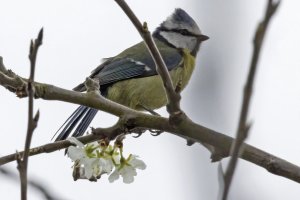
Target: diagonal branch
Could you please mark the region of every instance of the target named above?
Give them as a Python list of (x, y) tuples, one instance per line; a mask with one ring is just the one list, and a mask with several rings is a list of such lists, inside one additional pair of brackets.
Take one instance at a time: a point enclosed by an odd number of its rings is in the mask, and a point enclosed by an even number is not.
[(180, 108), (180, 101), (181, 97), (179, 93), (177, 93), (174, 89), (174, 87), (167, 68), (163, 59), (153, 39), (151, 34), (148, 29), (147, 24), (145, 21), (143, 25), (142, 24), (124, 0), (115, 0), (115, 1), (123, 10), (137, 29), (144, 41), (155, 63), (156, 67), (157, 73), (161, 76), (166, 93), (168, 101), (167, 109), (170, 115), (170, 117), (180, 117), (183, 112)]
[(41, 29), (39, 33), (37, 38), (33, 41), (31, 40), (29, 56), (30, 64), (30, 74), (29, 78), (27, 82), (28, 106), (28, 119), (27, 132), (24, 150), (24, 154), (22, 156), (18, 156), (17, 163), (18, 161), (18, 169), (20, 174), (21, 190), (21, 198), (22, 200), (26, 200), (27, 198), (27, 176), (28, 160), (30, 148), (31, 141), (34, 129), (36, 128), (39, 117), (39, 112), (38, 110), (34, 117), (33, 114), (33, 100), (35, 91), (34, 90), (34, 78), (36, 59), (37, 54), (39, 47), (42, 43), (43, 33), (43, 29)]
[(265, 16), (262, 22), (260, 22), (257, 28), (254, 39), (253, 44), (254, 45), (252, 58), (249, 72), (246, 83), (244, 89), (243, 99), (241, 111), (239, 121), (236, 139), (234, 141), (232, 145), (231, 156), (226, 172), (224, 176), (224, 188), (222, 188), (222, 200), (226, 200), (227, 198), (234, 171), (240, 154), (243, 150), (243, 144), (248, 134), (248, 132), (251, 126), (250, 124), (247, 124), (247, 119), (249, 108), (251, 98), (253, 89), (254, 81), (257, 68), (257, 64), (259, 59), (260, 52), (265, 34), (269, 24), (269, 22), (273, 15), (276, 11), (278, 7), (280, 2), (274, 3), (273, 0), (268, 0), (268, 4), (266, 9)]

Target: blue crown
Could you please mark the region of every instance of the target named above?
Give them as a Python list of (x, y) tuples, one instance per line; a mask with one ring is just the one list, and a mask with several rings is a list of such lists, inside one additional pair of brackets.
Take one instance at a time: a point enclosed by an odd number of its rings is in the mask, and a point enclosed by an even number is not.
[(176, 8), (174, 13), (172, 14), (172, 18), (174, 21), (174, 23), (186, 23), (190, 25), (191, 26), (195, 26), (196, 22), (182, 9), (180, 8)]

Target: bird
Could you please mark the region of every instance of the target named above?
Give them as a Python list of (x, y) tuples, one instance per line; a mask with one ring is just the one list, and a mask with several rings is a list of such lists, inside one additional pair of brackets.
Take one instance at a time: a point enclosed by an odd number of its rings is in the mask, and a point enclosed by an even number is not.
[[(92, 71), (89, 77), (99, 82), (101, 95), (108, 99), (133, 109), (141, 111), (152, 111), (167, 105), (167, 99), (162, 81), (156, 70), (155, 64), (144, 42), (143, 41), (128, 48), (116, 56), (107, 59)], [(180, 8), (176, 8), (172, 14), (156, 28), (152, 34), (153, 39), (157, 46), (169, 72), (172, 81), (175, 86), (180, 83), (180, 90), (183, 90), (188, 83), (195, 68), (195, 60), (201, 43), (210, 38), (202, 34), (197, 24), (187, 12)], [(55, 141), (63, 140), (70, 136), (75, 137), (82, 136), (99, 110), (85, 106), (80, 105), (57, 131), (58, 135)], [(81, 83), (72, 90), (82, 92), (86, 91), (85, 83)]]

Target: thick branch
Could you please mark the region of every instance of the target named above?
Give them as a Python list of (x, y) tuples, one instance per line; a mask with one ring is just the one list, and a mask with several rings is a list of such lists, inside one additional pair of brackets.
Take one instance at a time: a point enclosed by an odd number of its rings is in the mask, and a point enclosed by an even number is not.
[(247, 136), (248, 132), (250, 128), (250, 124), (247, 124), (247, 119), (249, 108), (254, 82), (256, 72), (257, 68), (257, 64), (259, 57), (262, 44), (269, 22), (271, 18), (276, 11), (278, 7), (280, 2), (275, 3), (271, 0), (269, 0), (268, 3), (263, 21), (258, 25), (253, 43), (254, 47), (253, 49), (253, 53), (251, 62), (249, 72), (246, 83), (244, 89), (243, 99), (241, 111), (239, 121), (236, 139), (234, 141), (232, 145), (231, 158), (224, 177), (224, 184), (222, 200), (226, 200), (228, 195), (229, 190), (232, 179), (239, 155), (243, 149), (242, 150), (242, 146)]
[(180, 98), (181, 100), (180, 94), (175, 92), (174, 87), (167, 68), (163, 59), (149, 31), (146, 23), (142, 24), (127, 4), (124, 0), (115, 0), (117, 4), (121, 7), (126, 14), (134, 25), (144, 40), (145, 43), (155, 63), (157, 72), (161, 77), (163, 82), (167, 97), (168, 101), (168, 105), (167, 106), (169, 114), (173, 117), (179, 116), (182, 112), (180, 108)]
[[(120, 117), (126, 115), (132, 118), (127, 122), (132, 126), (166, 131), (183, 138), (192, 140), (196, 142), (202, 142), (213, 146), (220, 150), (225, 157), (229, 155), (230, 148), (233, 141), (233, 138), (204, 127), (193, 122), (188, 117), (175, 127), (170, 125), (168, 119), (162, 117), (150, 115), (140, 112), (118, 104), (97, 95), (86, 93), (87, 94), (64, 89), (51, 85), (39, 83), (35, 83), (36, 98), (41, 98), (47, 100), (56, 100), (83, 105), (104, 111)], [(270, 172), (277, 175), (282, 176), (300, 183), (300, 168), (297, 166), (282, 159), (246, 144), (244, 144), (244, 150), (241, 156), (244, 159), (266, 169)], [(48, 144), (30, 150), (30, 155), (36, 155), (42, 153), (48, 153), (65, 148), (71, 145), (69, 141), (61, 141)], [(0, 166), (16, 159), (16, 154), (12, 154), (0, 158)], [(85, 143), (97, 140), (101, 136), (92, 134), (87, 136), (81, 137), (81, 141)], [(10, 81), (5, 82), (6, 79), (1, 79), (1, 71), (0, 73), (0, 80), (6, 84)], [(14, 83), (15, 86), (20, 86), (16, 83)]]

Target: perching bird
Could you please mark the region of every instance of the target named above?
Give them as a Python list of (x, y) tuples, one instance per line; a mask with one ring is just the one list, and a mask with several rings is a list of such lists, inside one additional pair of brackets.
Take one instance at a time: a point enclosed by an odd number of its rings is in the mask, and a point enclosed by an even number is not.
[[(143, 41), (125, 50), (118, 55), (107, 60), (92, 71), (90, 77), (99, 80), (101, 94), (108, 99), (137, 110), (155, 110), (167, 104), (167, 100), (161, 79), (157, 73), (155, 64)], [(202, 34), (194, 20), (183, 10), (178, 8), (154, 31), (152, 35), (157, 46), (170, 73), (171, 78), (175, 86), (180, 82), (182, 90), (186, 86), (191, 76), (195, 66), (195, 58), (199, 49), (201, 42), (209, 38)], [(66, 139), (72, 133), (73, 138), (84, 134), (92, 120), (95, 116), (98, 110), (84, 106), (79, 106), (67, 120), (61, 128), (61, 131), (55, 141)], [(83, 83), (72, 89), (81, 92), (87, 91)]]

